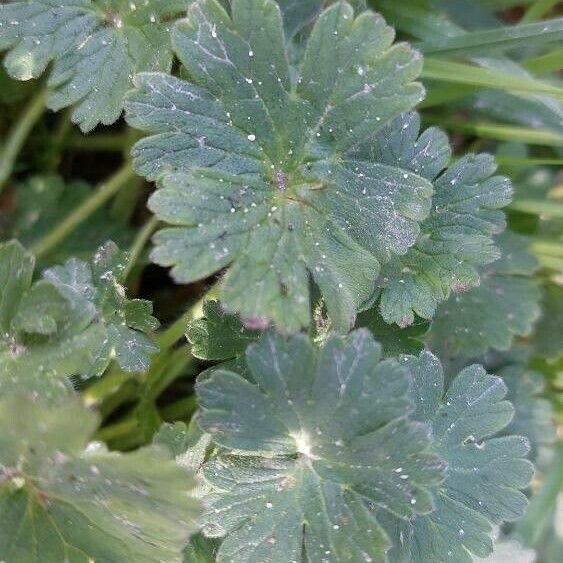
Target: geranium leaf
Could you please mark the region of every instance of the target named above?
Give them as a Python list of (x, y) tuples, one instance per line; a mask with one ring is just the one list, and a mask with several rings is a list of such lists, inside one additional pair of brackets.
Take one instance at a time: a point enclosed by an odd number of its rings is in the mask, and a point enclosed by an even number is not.
[(0, 341), (0, 376), (34, 372), (57, 376), (80, 376), (85, 378), (101, 374), (113, 357), (125, 371), (145, 371), (150, 363), (150, 355), (158, 350), (148, 334), (159, 326), (152, 314), (152, 304), (142, 300), (128, 300), (121, 284), (121, 256), (114, 243), (108, 243), (99, 250), (91, 263), (71, 258), (62, 266), (57, 266), (45, 271), (41, 280), (31, 283), (34, 266), (34, 258), (18, 242), (0, 243), (0, 325), (2, 337)]
[(173, 268), (172, 275), (180, 282), (191, 282), (230, 265), (222, 285), (222, 302), (227, 309), (240, 313), (244, 322), (261, 327), (272, 321), (285, 332), (294, 332), (311, 322), (309, 278), (319, 285), (334, 326), (343, 331), (352, 326), (357, 309), (372, 296), (381, 263), (413, 246), (419, 234), (419, 223), (429, 212), (432, 187), (428, 180), (402, 166), (356, 159), (357, 146), (370, 141), (381, 127), (422, 99), (422, 88), (413, 81), (420, 71), (420, 56), (402, 44), (392, 46), (393, 32), (378, 15), (365, 11), (355, 19), (351, 6), (339, 1), (319, 15), (308, 41), (297, 78), (289, 72), (281, 12), (272, 0), (233, 0), (231, 17), (215, 0), (199, 0), (189, 8), (188, 19), (177, 24), (173, 31), (173, 46), (190, 78), (190, 82), (160, 74), (140, 74), (136, 80), (137, 88), (126, 101), (128, 123), (152, 134), (138, 143), (133, 151), (137, 172), (158, 182), (160, 188), (149, 204), (158, 217), (172, 226), (156, 234), (153, 261)]
[(203, 475), (211, 490), (206, 499), (209, 506), (204, 522), (204, 535), (224, 538), (218, 552), (217, 561), (321, 561), (328, 558), (332, 561), (384, 561), (388, 541), (374, 517), (373, 505), (403, 517), (431, 511), (433, 507), (430, 489), (442, 480), (443, 465), (438, 457), (427, 453), (431, 440), (427, 425), (408, 422), (404, 415), (410, 411), (408, 374), (395, 362), (380, 361), (381, 350), (366, 330), (359, 330), (345, 338), (332, 336), (321, 350), (315, 350), (307, 337), (299, 335), (287, 340), (271, 332), (249, 347), (246, 358), (251, 380), (233, 372), (216, 370), (200, 379), (197, 390), (201, 410), (199, 424), (223, 450), (204, 464)]
[(444, 133), (435, 128), (428, 129), (419, 135), (420, 119), (414, 112), (403, 115), (378, 133), (373, 144), (365, 149), (375, 159), (390, 165), (399, 165), (432, 181), (435, 191), (430, 216), (421, 223), (421, 233), (415, 245), (402, 256), (395, 257), (383, 270), (379, 284), (382, 290), (379, 306), (383, 317), (389, 323), (394, 323), (404, 327), (412, 323), (416, 315), (428, 319), (433, 317), (438, 303), (448, 298), (452, 292), (462, 291), (479, 284), (478, 266), (490, 263), (500, 255), (493, 243), (492, 235), (500, 232), (505, 226), (504, 214), (498, 209), (509, 204), (512, 191), (507, 178), (492, 175), (496, 168), (492, 157), (484, 154), (464, 156), (446, 169), (450, 156), (448, 140)]
[(524, 437), (511, 435), (497, 436), (512, 419), (514, 408), (504, 399), (507, 389), (501, 378), (487, 374), (482, 367), (475, 365), (467, 367), (457, 375), (446, 389), (441, 365), (435, 356), (427, 352), (418, 357), (404, 357), (404, 363), (413, 375), (413, 397), (417, 406), (412, 418), (431, 425), (433, 432), (432, 450), (448, 462), (447, 477), (438, 488), (434, 513), (414, 516), (408, 522), (385, 514), (383, 521), (393, 543), (389, 556), (389, 561), (434, 562), (455, 561), (461, 563), (473, 561), (472, 555), (484, 557), (492, 551), (491, 525), (521, 517), (528, 501), (519, 490), (527, 486), (532, 476), (534, 466), (523, 458), (529, 451), (529, 441)]
[(526, 250), (528, 243), (527, 238), (508, 232), (496, 238), (503, 256), (481, 272), (481, 282), (479, 286), (466, 292), (454, 296), (440, 307), (430, 329), (428, 340), (430, 348), (444, 356), (457, 357), (472, 357), (486, 352), (491, 348), (498, 350), (508, 350), (515, 335), (527, 335), (532, 331), (533, 325), (540, 313), (539, 305), (540, 295), (537, 281), (532, 277), (539, 265), (533, 255)]
[(182, 549), (195, 526), (199, 503), (188, 496), (193, 483), (189, 473), (179, 467), (159, 448), (149, 447), (127, 454), (111, 453), (89, 441), (98, 423), (97, 417), (83, 406), (78, 398), (58, 393), (58, 400), (45, 401), (37, 391), (30, 388), (25, 394), (21, 388), (7, 390), (3, 385), (0, 395), (0, 423), (3, 429), (0, 439), (0, 552), (5, 560), (15, 563), (47, 561), (90, 562), (95, 560), (101, 563), (130, 560), (145, 562), (161, 561), (180, 562)]
[(91, 131), (98, 123), (111, 124), (118, 119), (122, 111), (123, 95), (130, 89), (132, 77), (136, 72), (157, 70), (168, 71), (173, 60), (168, 28), (173, 20), (185, 13), (189, 0), (147, 0), (132, 2), (124, 0), (8, 0), (0, 8), (0, 50), (10, 49), (4, 61), (9, 74), (20, 80), (28, 80), (40, 76), (52, 61), (53, 66), (49, 79), (49, 108), (57, 110), (77, 103), (72, 119), (85, 131)]
[(220, 304), (215, 301), (207, 301), (203, 308), (204, 317), (193, 321), (187, 327), (186, 336), (192, 347), (192, 353), (195, 357), (207, 360), (226, 360), (234, 358), (244, 352), (249, 344), (257, 340), (262, 333), (259, 331), (247, 329), (237, 316), (222, 311)]

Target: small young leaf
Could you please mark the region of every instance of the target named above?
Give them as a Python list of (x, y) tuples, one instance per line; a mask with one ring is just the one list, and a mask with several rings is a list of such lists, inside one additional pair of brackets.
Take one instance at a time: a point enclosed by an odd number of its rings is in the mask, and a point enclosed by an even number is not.
[(148, 204), (158, 217), (172, 226), (156, 233), (153, 261), (172, 268), (173, 277), (181, 283), (200, 279), (230, 265), (222, 283), (222, 303), (251, 326), (263, 326), (272, 321), (284, 332), (293, 332), (311, 323), (309, 277), (319, 286), (334, 326), (345, 331), (353, 325), (357, 309), (372, 296), (381, 263), (413, 246), (419, 234), (418, 223), (428, 215), (432, 188), (430, 181), (400, 165), (355, 159), (356, 148), (372, 139), (381, 127), (422, 100), (422, 87), (413, 82), (421, 68), (420, 56), (402, 43), (392, 46), (393, 32), (376, 13), (364, 12), (355, 19), (352, 7), (339, 1), (321, 13), (310, 35), (296, 79), (290, 73), (280, 10), (272, 0), (232, 0), (232, 17), (214, 0), (199, 0), (190, 7), (187, 19), (173, 28), (173, 48), (188, 72), (190, 82), (160, 74), (140, 74), (136, 80), (137, 89), (126, 100), (128, 122), (151, 134), (133, 149), (137, 172), (150, 179), (159, 180), (159, 189)]
[(192, 347), (192, 353), (195, 357), (207, 360), (225, 360), (234, 358), (244, 352), (249, 344), (257, 340), (262, 332), (245, 328), (239, 318), (222, 310), (220, 304), (214, 301), (207, 301), (203, 306), (204, 317), (193, 321), (188, 325), (186, 336)]
[(225, 536), (217, 555), (217, 561), (321, 561), (329, 556), (331, 561), (384, 561), (388, 541), (374, 517), (373, 505), (404, 518), (432, 511), (433, 505), (430, 489), (443, 479), (443, 465), (439, 457), (426, 453), (432, 440), (426, 425), (407, 421), (404, 415), (410, 411), (408, 374), (396, 363), (380, 360), (381, 350), (366, 330), (358, 330), (345, 338), (332, 336), (322, 350), (316, 350), (305, 336), (299, 335), (287, 340), (271, 332), (247, 349), (247, 362), (252, 380), (237, 374), (219, 369), (200, 379), (197, 390), (201, 410), (199, 424), (223, 450), (204, 465), (203, 474), (212, 491), (206, 500), (210, 506), (204, 519), (204, 534), (213, 537)]
[(51, 109), (57, 110), (78, 103), (72, 119), (87, 133), (99, 123), (110, 124), (118, 119), (122, 111), (123, 96), (130, 87), (133, 75), (138, 71), (169, 70), (172, 62), (172, 53), (169, 36), (169, 28), (173, 20), (184, 14), (190, 0), (147, 0), (132, 2), (124, 0), (8, 0), (0, 6), (0, 50), (10, 49), (4, 61), (9, 74), (18, 80), (28, 80), (40, 76), (52, 61), (53, 66), (49, 79), (50, 90), (48, 104)]
[(532, 476), (533, 466), (523, 458), (530, 450), (527, 438), (512, 435), (496, 437), (497, 433), (505, 428), (513, 416), (513, 406), (504, 400), (507, 390), (501, 378), (487, 374), (482, 367), (475, 365), (463, 369), (445, 390), (442, 368), (436, 357), (426, 351), (419, 357), (404, 357), (404, 363), (413, 375), (413, 398), (417, 406), (412, 419), (432, 425), (433, 432), (432, 451), (447, 461), (448, 468), (446, 478), (438, 488), (434, 512), (426, 515), (417, 515), (407, 521), (385, 514), (383, 521), (393, 544), (388, 556), (391, 562), (408, 561), (413, 563), (442, 562), (471, 563), (473, 555), (484, 557), (492, 551), (491, 524), (520, 518), (527, 504), (527, 498), (518, 490), (527, 486)]
[(150, 363), (149, 357), (158, 349), (146, 333), (157, 328), (158, 323), (151, 314), (152, 306), (148, 301), (127, 299), (119, 277), (122, 266), (118, 262), (119, 253), (114, 243), (108, 243), (98, 251), (91, 264), (75, 259), (68, 260), (65, 265), (52, 268), (44, 272), (43, 279), (31, 284), (34, 265), (33, 257), (17, 242), (0, 243), (0, 376), (37, 372), (60, 377), (78, 375), (85, 378), (101, 374), (113, 357), (125, 371), (145, 371)]
[(0, 394), (0, 425), (3, 430), (0, 436), (0, 554), (4, 560), (16, 563), (55, 561), (111, 563), (117, 561), (153, 562), (158, 561), (182, 562), (181, 552), (191, 532), (195, 531), (198, 503), (187, 494), (194, 484), (189, 473), (179, 467), (157, 447), (149, 447), (128, 454), (110, 453), (101, 446), (88, 442), (97, 426), (97, 417), (83, 406), (77, 398), (60, 395), (56, 404), (48, 403), (30, 388), (24, 394), (21, 389)]
[(437, 351), (444, 357), (472, 357), (485, 353), (488, 349), (507, 350), (515, 335), (528, 335), (532, 330), (534, 321), (538, 318), (540, 312), (539, 305), (540, 295), (537, 282), (532, 276), (538, 267), (535, 257), (526, 250), (528, 242), (526, 238), (513, 233), (507, 232), (496, 239), (502, 251), (502, 258), (487, 267), (481, 274), (481, 285), (467, 292), (454, 296), (440, 307), (430, 329), (428, 342), (431, 349)]

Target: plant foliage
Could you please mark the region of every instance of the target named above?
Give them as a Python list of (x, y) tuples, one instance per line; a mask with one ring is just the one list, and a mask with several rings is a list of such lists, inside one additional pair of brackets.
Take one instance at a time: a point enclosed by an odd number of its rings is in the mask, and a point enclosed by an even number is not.
[(233, 563), (471, 563), (560, 563), (562, 544), (558, 521), (563, 487), (562, 407), (563, 339), (563, 84), (561, 77), (561, 9), (553, 0), (4, 0), (0, 2), (0, 298), (0, 563), (122, 562)]

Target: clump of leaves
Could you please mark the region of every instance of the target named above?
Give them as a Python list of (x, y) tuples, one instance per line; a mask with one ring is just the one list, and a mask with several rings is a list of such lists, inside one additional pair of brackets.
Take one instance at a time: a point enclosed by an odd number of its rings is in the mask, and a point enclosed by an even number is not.
[[(553, 424), (561, 409), (561, 190), (551, 169), (561, 164), (562, 90), (554, 72), (561, 54), (548, 48), (563, 30), (563, 18), (534, 22), (552, 11), (554, 2), (439, 2), (415, 0), (5, 0), (0, 4), (0, 45), (6, 70), (0, 73), (0, 189), (0, 323), (0, 561), (131, 561), (287, 563), (517, 561), (559, 562), (560, 542), (553, 527), (563, 456)], [(70, 121), (85, 131), (116, 122), (125, 109), (125, 120), (84, 139)], [(395, 32), (373, 6), (416, 47), (394, 42)], [(149, 245), (151, 262), (170, 269), (173, 284), (158, 267), (145, 268)], [(122, 167), (104, 182), (103, 172), (120, 160)], [(44, 107), (69, 111), (43, 117)], [(46, 159), (32, 155), (46, 143)], [(454, 151), (442, 126), (453, 132)], [(497, 12), (508, 4), (526, 9)], [(523, 12), (520, 24), (506, 23)]]
[(519, 517), (526, 505), (526, 497), (520, 491), (531, 479), (532, 465), (523, 458), (528, 450), (528, 441), (520, 436), (494, 437), (512, 419), (513, 407), (503, 399), (507, 389), (500, 378), (488, 375), (481, 367), (473, 366), (462, 371), (445, 390), (441, 364), (429, 353), (404, 358), (401, 363), (381, 359), (381, 348), (366, 330), (359, 330), (344, 338), (332, 336), (321, 350), (315, 349), (307, 338), (300, 335), (287, 340), (270, 332), (246, 350), (246, 369), (238, 373), (219, 368), (200, 378), (197, 390), (201, 412), (198, 423), (220, 449), (203, 464), (203, 476), (210, 489), (205, 498), (208, 508), (204, 521), (204, 535), (224, 538), (217, 555), (217, 561), (245, 560), (301, 561), (330, 559), (335, 561), (382, 560), (391, 544), (390, 560), (428, 561), (471, 560), (467, 551), (483, 556), (491, 552), (490, 524)]
[(38, 371), (48, 376), (80, 376), (84, 378), (102, 374), (114, 357), (122, 369), (129, 371), (145, 371), (150, 363), (150, 355), (158, 350), (148, 334), (158, 327), (158, 322), (151, 314), (153, 304), (144, 300), (126, 298), (124, 288), (120, 283), (124, 257), (113, 243), (108, 243), (99, 249), (90, 263), (71, 258), (62, 266), (56, 266), (45, 271), (41, 280), (32, 283), (34, 259), (17, 241), (0, 244), (0, 374), (6, 376), (20, 373)]

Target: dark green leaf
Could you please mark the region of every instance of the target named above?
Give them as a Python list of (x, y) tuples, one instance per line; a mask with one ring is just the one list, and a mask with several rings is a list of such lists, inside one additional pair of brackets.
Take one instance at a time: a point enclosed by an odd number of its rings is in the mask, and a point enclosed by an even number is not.
[(224, 312), (221, 308), (220, 304), (214, 301), (207, 301), (203, 307), (204, 318), (192, 321), (188, 326), (186, 336), (192, 347), (192, 353), (195, 357), (207, 360), (225, 360), (234, 358), (244, 352), (248, 344), (257, 340), (261, 334), (260, 331), (249, 330), (245, 327), (237, 316)]
[(3, 61), (9, 74), (18, 80), (27, 80), (40, 76), (49, 64), (54, 63), (49, 78), (50, 93), (48, 104), (54, 111), (77, 103), (72, 119), (85, 131), (91, 131), (98, 123), (111, 124), (118, 119), (122, 111), (122, 100), (136, 72), (157, 70), (168, 71), (173, 60), (168, 30), (172, 20), (183, 14), (190, 0), (145, 0), (133, 2), (122, 0), (8, 0), (0, 6), (0, 50), (10, 50)]

